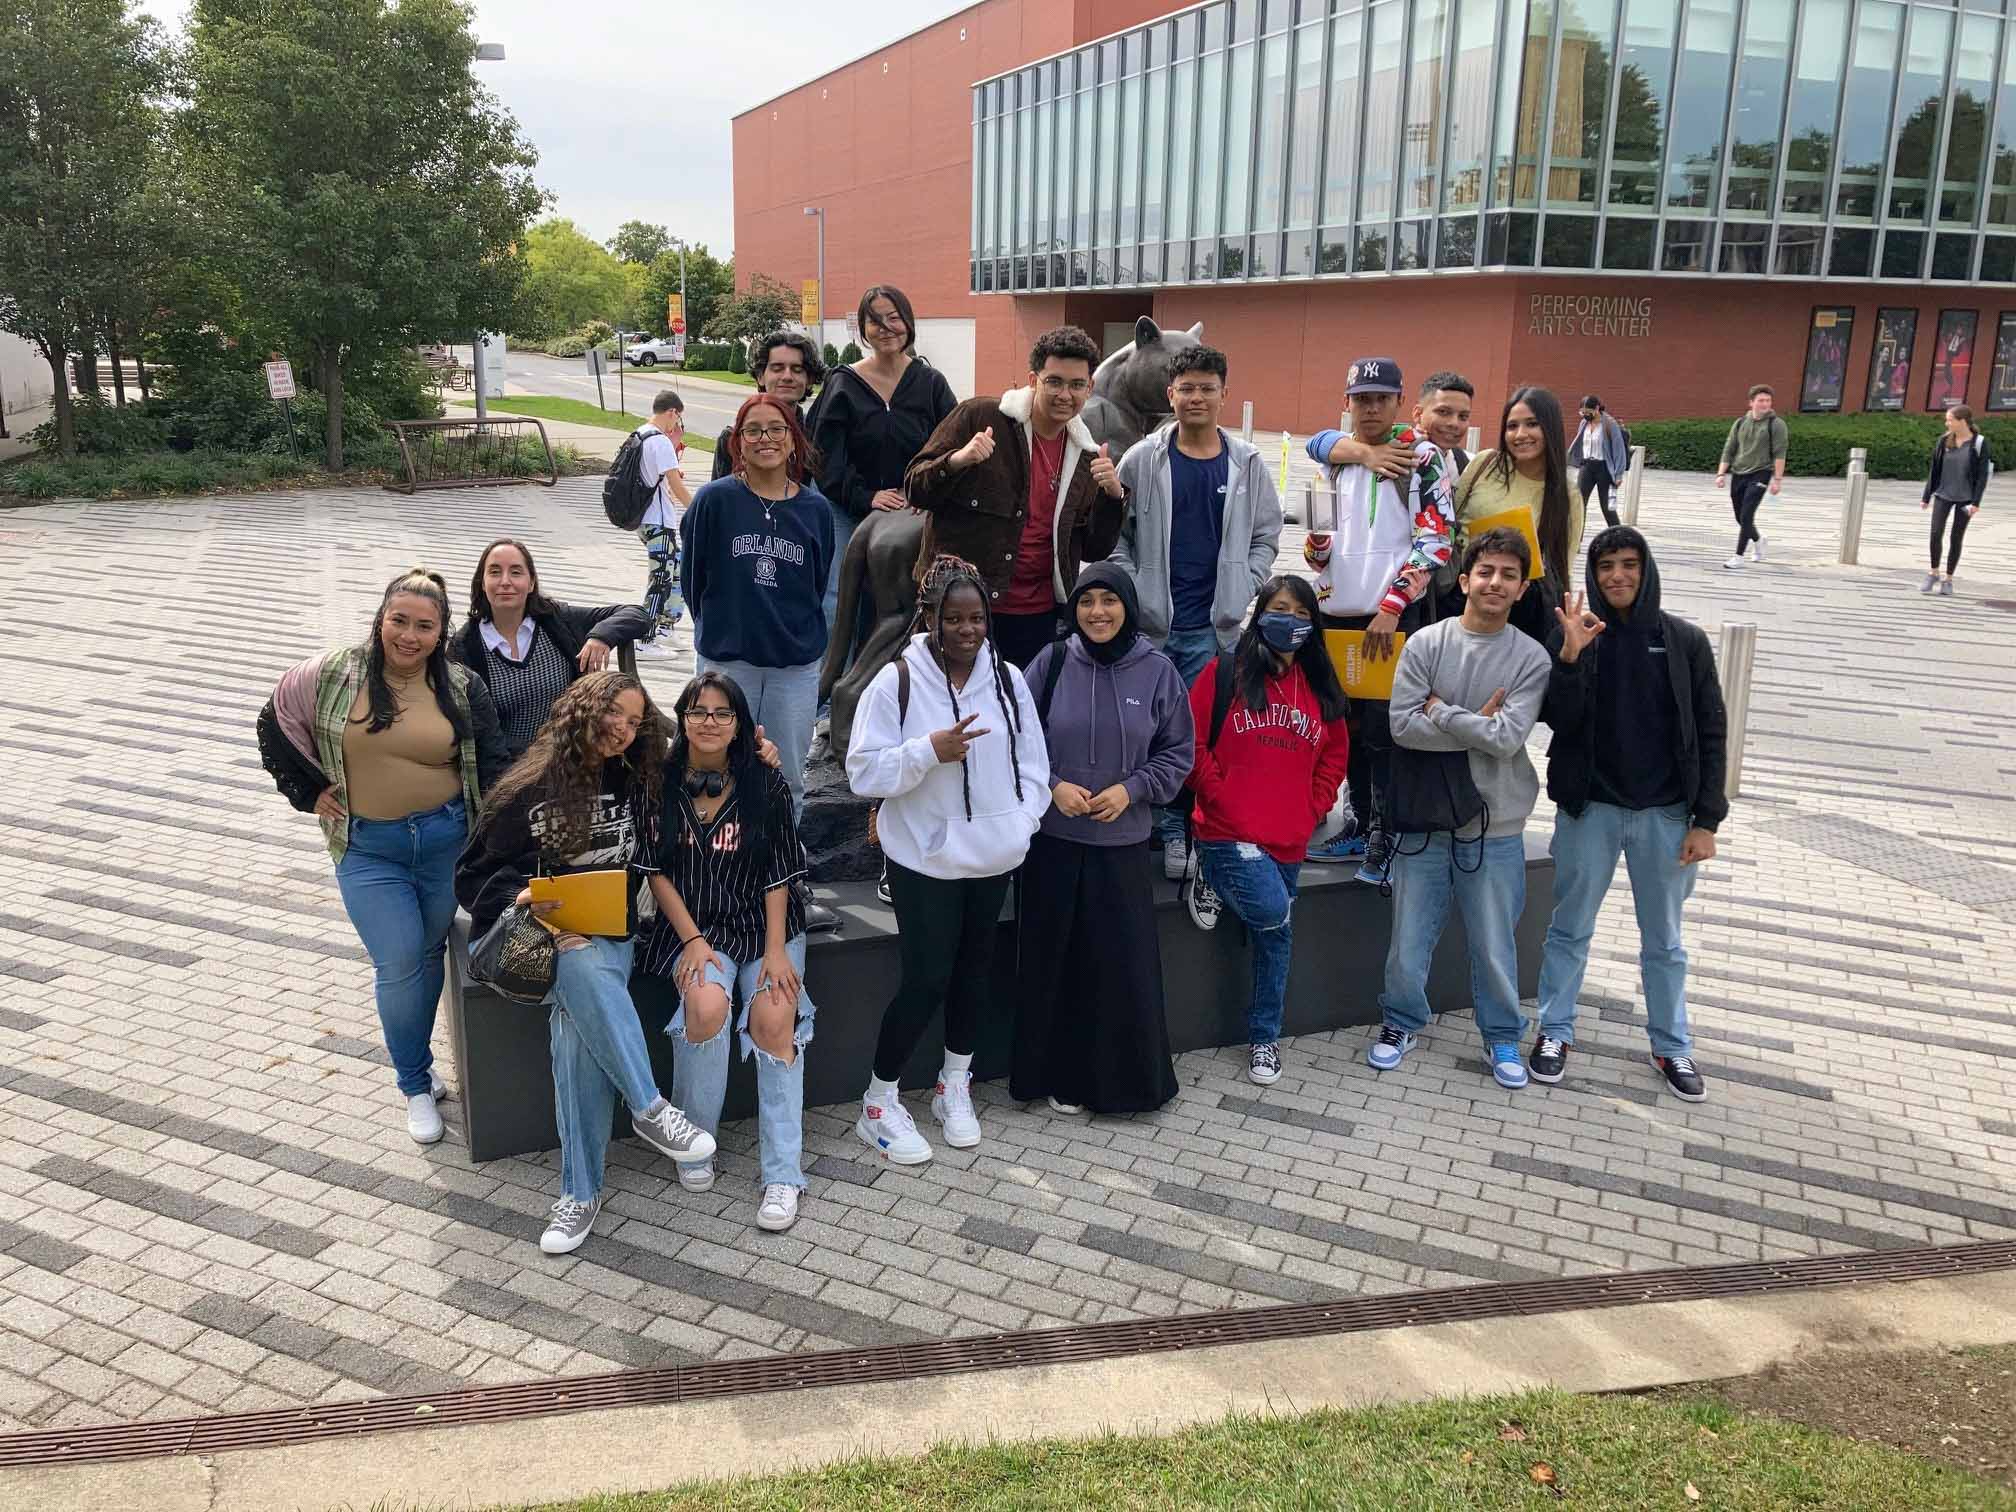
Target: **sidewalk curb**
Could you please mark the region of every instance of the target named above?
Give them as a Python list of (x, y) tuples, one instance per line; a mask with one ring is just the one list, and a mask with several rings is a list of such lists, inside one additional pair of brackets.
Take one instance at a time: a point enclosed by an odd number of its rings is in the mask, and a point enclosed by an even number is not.
[(110, 1510), (145, 1504), (151, 1512), (247, 1512), (340, 1505), (518, 1506), (593, 1494), (655, 1490), (677, 1482), (811, 1467), (864, 1454), (917, 1454), (943, 1442), (1090, 1436), (1106, 1430), (1166, 1433), (1235, 1413), (1281, 1413), (1548, 1387), (1603, 1393), (1749, 1375), (1794, 1355), (1835, 1348), (1886, 1350), (2016, 1342), (2016, 1272), (1991, 1275), (1496, 1319), (1004, 1371), (560, 1416), (197, 1457), (0, 1472), (0, 1505)]

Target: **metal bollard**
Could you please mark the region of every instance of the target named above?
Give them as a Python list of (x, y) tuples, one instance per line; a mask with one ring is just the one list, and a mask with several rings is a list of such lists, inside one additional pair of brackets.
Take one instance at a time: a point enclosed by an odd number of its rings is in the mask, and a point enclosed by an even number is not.
[(1751, 694), (1757, 630), (1755, 622), (1725, 622), (1722, 628), (1718, 662), (1727, 716), (1725, 793), (1731, 799), (1739, 795)]
[(1863, 526), (1868, 478), (1866, 467), (1867, 452), (1865, 448), (1854, 448), (1850, 451), (1840, 532), (1839, 561), (1841, 565), (1857, 565), (1859, 560), (1859, 545)]
[(1646, 462), (1646, 449), (1642, 446), (1633, 446), (1630, 452), (1626, 475), (1620, 486), (1620, 518), (1623, 523), (1635, 527), (1638, 523), (1642, 487)]
[(1254, 423), (1253, 404), (1250, 400), (1244, 402), (1242, 408), (1242, 419), (1241, 436), (1250, 445), (1253, 437)]
[(1473, 456), (1481, 449), (1482, 437), (1481, 427), (1471, 426), (1466, 433), (1465, 452)]

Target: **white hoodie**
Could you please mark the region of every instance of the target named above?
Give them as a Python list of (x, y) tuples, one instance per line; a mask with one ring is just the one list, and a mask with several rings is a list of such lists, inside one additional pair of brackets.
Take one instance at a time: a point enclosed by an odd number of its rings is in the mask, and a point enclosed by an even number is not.
[[(908, 717), (899, 721), (898, 670), (894, 662), (875, 676), (856, 710), (846, 761), (850, 786), (857, 795), (882, 800), (877, 823), (882, 848), (891, 862), (941, 881), (992, 876), (1018, 868), (1051, 801), (1047, 749), (1034, 702), (1021, 673), (1007, 662), (1001, 665), (1019, 718), (1015, 741), (1022, 791), (1018, 801), (1008, 731), (994, 683), (992, 654), (984, 647), (959, 697), (955, 716), (949, 684), (919, 633), (902, 653), (911, 673)], [(974, 727), (989, 732), (968, 746), (964, 786), (959, 763), (940, 763), (929, 737), (969, 714), (979, 715)], [(967, 819), (965, 791), (969, 786), (972, 817)]]

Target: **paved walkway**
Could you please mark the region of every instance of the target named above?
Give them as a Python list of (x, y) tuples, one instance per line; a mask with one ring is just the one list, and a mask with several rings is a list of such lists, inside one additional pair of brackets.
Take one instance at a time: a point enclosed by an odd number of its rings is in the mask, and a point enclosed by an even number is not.
[[(367, 965), (339, 906), (316, 830), (274, 795), (251, 748), (251, 716), (286, 663), (359, 633), (386, 577), (415, 560), (460, 577), (492, 534), (532, 539), (549, 589), (574, 600), (624, 597), (642, 586), (636, 546), (601, 521), (596, 481), (410, 500), (365, 490), (174, 503), (49, 506), (0, 514), (0, 855), (10, 882), (0, 906), (0, 1429), (267, 1407), (636, 1366), (1496, 1279), (2015, 1236), (2016, 1089), (2008, 1077), (2016, 1003), (2016, 756), (2016, 612), (1987, 606), (2016, 571), (2016, 546), (1992, 509), (1978, 521), (1959, 598), (1919, 598), (1922, 521), (1910, 485), (1876, 484), (1862, 569), (1832, 566), (1838, 484), (1797, 482), (1766, 514), (1771, 563), (1728, 573), (1729, 509), (1699, 478), (1655, 475), (1645, 494), (1670, 606), (1707, 624), (1755, 619), (1761, 643), (1745, 790), (1691, 909), (1696, 1019), (1714, 1100), (1692, 1107), (1663, 1096), (1640, 1055), (1633, 938), (1622, 880), (1601, 922), (1575, 1072), (1564, 1087), (1504, 1093), (1481, 1072), (1468, 1025), (1439, 1024), (1402, 1072), (1375, 1078), (1358, 1029), (1290, 1042), (1284, 1081), (1260, 1095), (1233, 1050), (1182, 1057), (1180, 1098), (1154, 1117), (1084, 1122), (982, 1096), (991, 1142), (912, 1172), (881, 1168), (851, 1139), (847, 1109), (809, 1111), (807, 1216), (781, 1237), (750, 1227), (751, 1130), (728, 1130), (723, 1182), (706, 1196), (680, 1193), (663, 1164), (622, 1148), (605, 1230), (576, 1258), (544, 1260), (531, 1243), (556, 1184), (552, 1157), (468, 1166), (457, 1143), (412, 1146), (378, 1044)], [(646, 667), (669, 694), (685, 661)]]

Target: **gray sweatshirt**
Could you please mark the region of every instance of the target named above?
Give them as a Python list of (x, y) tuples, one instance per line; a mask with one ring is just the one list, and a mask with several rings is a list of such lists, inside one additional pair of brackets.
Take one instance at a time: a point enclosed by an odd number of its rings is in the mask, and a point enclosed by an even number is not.
[[(1487, 838), (1519, 835), (1534, 807), (1541, 784), (1524, 746), (1539, 714), (1551, 670), (1550, 658), (1538, 642), (1508, 625), (1489, 635), (1472, 632), (1458, 619), (1445, 619), (1409, 636), (1402, 647), (1389, 708), (1392, 735), (1397, 745), (1424, 751), (1468, 751), (1471, 775), (1488, 808)], [(1477, 713), (1500, 687), (1507, 693), (1502, 708), (1488, 719)], [(1440, 700), (1434, 708), (1422, 711), (1431, 692)]]

